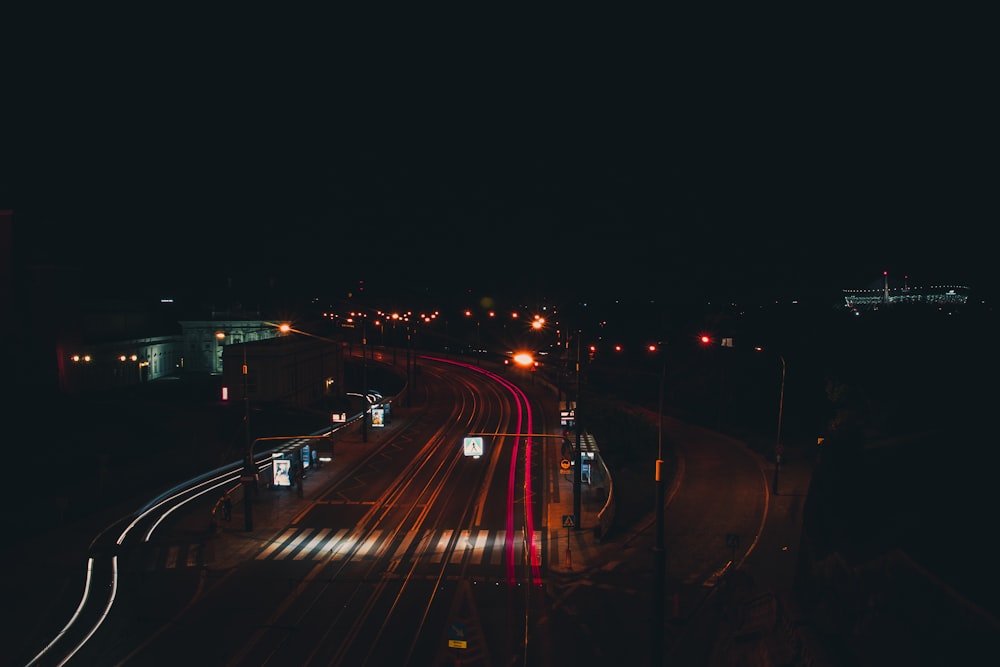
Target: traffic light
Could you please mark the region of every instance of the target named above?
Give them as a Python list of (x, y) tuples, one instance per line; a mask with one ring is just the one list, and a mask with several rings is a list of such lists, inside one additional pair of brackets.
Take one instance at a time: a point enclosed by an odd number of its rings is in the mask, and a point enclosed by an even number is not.
[(711, 337), (705, 334), (701, 334), (703, 335), (700, 335), (699, 340), (702, 345), (707, 345), (711, 343)]

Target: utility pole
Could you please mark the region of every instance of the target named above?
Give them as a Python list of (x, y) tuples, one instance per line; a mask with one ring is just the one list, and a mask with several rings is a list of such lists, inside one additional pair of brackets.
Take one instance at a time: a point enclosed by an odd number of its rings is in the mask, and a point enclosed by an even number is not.
[(244, 337), (243, 344), (243, 364), (242, 369), (243, 377), (244, 409), (244, 420), (245, 440), (247, 451), (242, 479), (244, 486), (244, 503), (245, 525), (246, 531), (253, 531), (253, 497), (256, 486), (256, 471), (253, 460), (252, 447), (252, 441), (250, 436), (248, 382), (247, 343)]
[(662, 441), (663, 429), (663, 403), (666, 367), (665, 360), (662, 367), (659, 388), (658, 417), (658, 452), (655, 464), (655, 513), (654, 574), (654, 583), (652, 613), (653, 622), (650, 635), (651, 665), (663, 665), (663, 629), (665, 621), (666, 569), (666, 553), (664, 539), (664, 507), (665, 497), (663, 447)]
[(576, 387), (575, 424), (576, 431), (575, 464), (573, 491), (573, 501), (575, 524), (575, 529), (580, 530), (582, 479), (582, 430), (583, 430), (580, 405), (581, 401), (580, 358), (580, 335), (577, 331)]
[(779, 472), (783, 451), (783, 447), (781, 443), (781, 435), (783, 408), (783, 400), (785, 383), (786, 367), (786, 363), (783, 356), (779, 355), (782, 364), (781, 383), (780, 388), (778, 417), (775, 452), (775, 464), (772, 489), (773, 494), (778, 495), (779, 491)]
[(368, 402), (367, 369), (367, 339), (366, 335), (367, 313), (362, 313), (362, 343), (363, 375), (363, 392), (365, 404), (363, 408), (361, 429), (362, 437), (362, 442), (367, 442), (367, 427), (369, 403)]
[(406, 406), (409, 407), (412, 405), (413, 379), (411, 356), (412, 350), (412, 340), (411, 335), (410, 326), (407, 322), (406, 329), (406, 371), (407, 381), (406, 402)]

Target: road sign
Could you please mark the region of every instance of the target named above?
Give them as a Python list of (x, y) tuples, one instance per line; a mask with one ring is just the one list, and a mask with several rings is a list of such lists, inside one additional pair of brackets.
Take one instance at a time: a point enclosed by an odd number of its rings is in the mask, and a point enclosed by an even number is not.
[(453, 622), (449, 624), (448, 635), (448, 648), (459, 648), (464, 649), (468, 646), (466, 638), (466, 628), (464, 623), (460, 622)]
[(573, 528), (576, 524), (575, 515), (571, 514), (567, 515), (562, 515), (562, 527)]
[(571, 466), (572, 464), (571, 460), (565, 458), (560, 461), (560, 467), (564, 470), (568, 470)]
[(483, 438), (480, 436), (474, 436), (470, 437), (464, 437), (463, 446), (464, 455), (478, 458), (482, 456), (484, 451), (484, 447)]

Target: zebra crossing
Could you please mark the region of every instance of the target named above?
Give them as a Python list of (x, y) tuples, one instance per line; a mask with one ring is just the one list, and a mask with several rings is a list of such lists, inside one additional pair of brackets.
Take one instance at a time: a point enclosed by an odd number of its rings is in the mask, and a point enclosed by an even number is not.
[(140, 558), (140, 568), (146, 571), (169, 570), (177, 570), (191, 568), (200, 568), (204, 562), (204, 548), (201, 543), (193, 542), (154, 546), (152, 549), (145, 550)]
[[(515, 562), (524, 562), (525, 545), (524, 530), (513, 531), (509, 543), (505, 530), (474, 529), (457, 531), (450, 529), (399, 532), (395, 534), (385, 530), (375, 530), (365, 533), (345, 528), (287, 528), (253, 556), (255, 560), (280, 561), (308, 561), (354, 559), (374, 560), (388, 556), (391, 560), (405, 562), (416, 560), (427, 564), (458, 563), (499, 566), (505, 563), (508, 552)], [(142, 569), (149, 571), (200, 568), (205, 562), (204, 544), (192, 542), (156, 546), (144, 553)], [(534, 565), (541, 564), (544, 540), (544, 530), (534, 532), (532, 548), (528, 551)]]
[[(410, 561), (417, 559), (425, 563), (458, 563), (502, 565), (508, 553), (515, 561), (522, 562), (526, 545), (524, 530), (513, 531), (508, 542), (506, 530), (430, 530), (393, 533), (383, 530), (356, 532), (346, 528), (288, 528), (256, 555), (255, 560), (307, 560), (374, 559), (387, 557), (391, 560)], [(529, 552), (535, 566), (540, 564), (542, 557), (543, 531), (534, 531)]]

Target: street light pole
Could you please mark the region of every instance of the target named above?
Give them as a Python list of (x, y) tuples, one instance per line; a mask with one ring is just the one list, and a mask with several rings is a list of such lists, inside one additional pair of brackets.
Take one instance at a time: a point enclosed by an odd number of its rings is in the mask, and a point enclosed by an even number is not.
[(247, 342), (244, 337), (243, 344), (243, 364), (242, 368), (243, 376), (245, 442), (247, 447), (247, 453), (242, 480), (244, 485), (244, 504), (245, 528), (248, 532), (253, 530), (253, 495), (256, 485), (256, 472), (253, 460), (252, 449), (252, 441), (250, 435), (249, 414), (248, 379), (247, 350)]
[(581, 396), (580, 361), (580, 334), (578, 330), (577, 338), (576, 381), (576, 398), (574, 410), (574, 417), (576, 433), (575, 441), (576, 445), (574, 469), (573, 492), (574, 521), (575, 529), (580, 530), (582, 482), (582, 412), (580, 408)]
[(664, 359), (660, 377), (658, 407), (658, 440), (657, 459), (655, 463), (655, 540), (653, 549), (654, 557), (654, 583), (652, 613), (653, 623), (651, 629), (651, 665), (663, 665), (663, 629), (665, 621), (666, 555), (664, 535), (664, 507), (665, 497), (663, 447), (663, 406), (666, 366)]
[(778, 417), (775, 452), (775, 464), (772, 491), (776, 496), (779, 492), (779, 472), (783, 450), (781, 442), (781, 436), (783, 409), (783, 400), (785, 383), (786, 367), (786, 363), (783, 356), (779, 355), (782, 364), (781, 383), (780, 388)]
[(412, 342), (409, 322), (406, 325), (406, 376), (407, 380), (406, 401), (406, 407), (410, 407), (412, 405), (412, 401), (411, 397), (413, 392), (413, 377), (411, 365)]
[(367, 314), (362, 314), (362, 330), (363, 390), (365, 405), (363, 409), (361, 429), (362, 437), (362, 442), (367, 442), (367, 425), (369, 404), (368, 403), (367, 368), (367, 339), (366, 332)]

